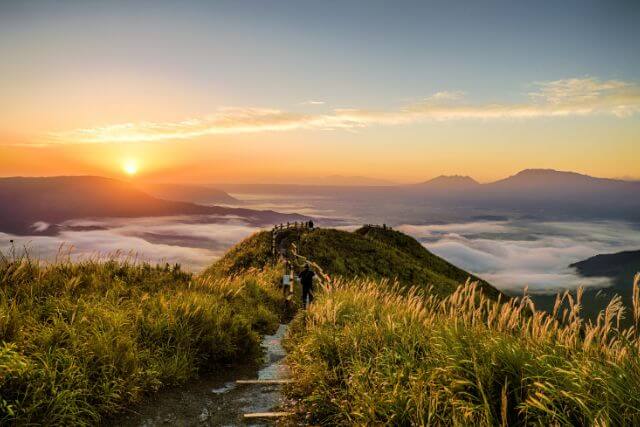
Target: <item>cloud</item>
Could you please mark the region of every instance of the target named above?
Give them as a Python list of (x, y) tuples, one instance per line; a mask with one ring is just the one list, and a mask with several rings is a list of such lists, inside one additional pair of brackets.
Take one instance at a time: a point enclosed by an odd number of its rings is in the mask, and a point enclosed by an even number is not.
[(325, 103), (324, 101), (316, 100), (306, 100), (308, 101), (301, 102), (300, 105), (324, 105)]
[(50, 227), (50, 224), (47, 223), (43, 221), (38, 221), (33, 224), (32, 225), (33, 230), (37, 232), (42, 232), (46, 230)]
[(609, 112), (618, 116), (627, 116), (639, 111), (640, 88), (636, 85), (618, 80), (600, 81), (593, 78), (574, 78), (541, 83), (537, 85), (541, 88), (536, 92), (529, 93), (532, 99), (540, 101), (552, 108), (564, 108), (568, 110), (585, 111), (596, 111)]
[(198, 218), (184, 217), (132, 218), (122, 219), (116, 218), (97, 221), (91, 220), (81, 220), (69, 221), (62, 225), (69, 227), (96, 227), (97, 229), (84, 230), (80, 231), (68, 229), (57, 236), (16, 236), (0, 233), (0, 251), (7, 253), (11, 250), (10, 239), (14, 240), (16, 247), (21, 248), (25, 245), (32, 256), (45, 261), (53, 261), (59, 254), (71, 250), (72, 259), (102, 258), (119, 254), (154, 263), (180, 263), (188, 269), (195, 271), (204, 269), (222, 255), (228, 248), (259, 230), (240, 221), (231, 219), (226, 223), (200, 223)]
[(457, 101), (463, 99), (465, 95), (465, 93), (461, 91), (442, 91), (434, 94), (430, 96), (425, 99), (427, 101), (433, 101), (437, 102), (442, 101)]
[(626, 223), (610, 221), (596, 222), (547, 222), (537, 223), (517, 221), (497, 221), (439, 225), (404, 225), (397, 228), (417, 238), (431, 251), (458, 266), (479, 275), (502, 290), (518, 294), (527, 286), (531, 293), (554, 293), (559, 290), (574, 289), (579, 286), (590, 287), (610, 286), (611, 282), (605, 278), (584, 278), (577, 275), (568, 265), (595, 255), (640, 248), (640, 235), (637, 229)]
[[(375, 126), (392, 126), (427, 121), (523, 119), (577, 116), (600, 114), (624, 117), (640, 112), (640, 86), (632, 83), (615, 80), (602, 81), (591, 77), (536, 83), (537, 90), (528, 94), (527, 101), (522, 103), (488, 104), (471, 104), (463, 102), (464, 94), (458, 91), (441, 91), (419, 102), (397, 110), (379, 111), (360, 109), (337, 109), (325, 114), (306, 114), (267, 108), (244, 108), (230, 107), (222, 108), (210, 115), (173, 122), (150, 122), (126, 123), (50, 133), (36, 144), (157, 142), (195, 138), (212, 135), (303, 130), (354, 130)], [(316, 104), (323, 101), (307, 101)]]

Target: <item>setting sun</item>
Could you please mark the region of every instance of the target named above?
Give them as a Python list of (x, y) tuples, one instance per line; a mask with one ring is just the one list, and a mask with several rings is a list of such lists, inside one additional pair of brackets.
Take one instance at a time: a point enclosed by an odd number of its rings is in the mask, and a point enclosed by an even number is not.
[(128, 175), (135, 175), (138, 171), (138, 165), (136, 161), (134, 160), (127, 160), (123, 163), (122, 167), (123, 171)]

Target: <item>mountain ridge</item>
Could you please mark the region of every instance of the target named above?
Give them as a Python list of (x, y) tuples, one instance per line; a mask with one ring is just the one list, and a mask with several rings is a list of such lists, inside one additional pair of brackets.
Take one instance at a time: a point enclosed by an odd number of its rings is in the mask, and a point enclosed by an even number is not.
[(199, 204), (212, 204), (216, 203), (233, 204), (240, 204), (241, 201), (233, 197), (226, 192), (216, 188), (200, 185), (183, 184), (161, 183), (139, 183), (135, 185), (142, 191), (154, 197), (166, 200), (188, 202)]
[[(132, 183), (115, 179), (96, 176), (61, 176), (57, 177), (22, 177), (0, 178), (0, 231), (19, 235), (40, 234), (55, 235), (59, 230), (59, 224), (71, 219), (106, 217), (131, 217), (185, 215), (236, 216), (252, 224), (263, 225), (284, 221), (298, 221), (309, 220), (306, 216), (295, 214), (283, 214), (270, 210), (258, 210), (197, 205), (193, 203), (165, 200), (153, 197), (137, 189)], [(34, 227), (37, 222), (41, 226)]]
[[(313, 230), (287, 229), (278, 232), (276, 236), (276, 245), (290, 258), (289, 248), (295, 243), (297, 254), (315, 262), (329, 275), (347, 278), (364, 277), (374, 279), (397, 280), (403, 286), (416, 286), (422, 289), (430, 285), (436, 294), (442, 296), (452, 293), (460, 284), (464, 284), (467, 280), (478, 281), (481, 289), (494, 299), (502, 293), (482, 279), (461, 269), (432, 253), (412, 237), (391, 229), (374, 226), (364, 226), (352, 232), (328, 228), (317, 228)], [(242, 241), (232, 248), (205, 272), (219, 276), (234, 276), (252, 268), (263, 269), (274, 262), (272, 251), (272, 231), (261, 231)]]
[(584, 277), (603, 277), (616, 278), (623, 274), (631, 272), (627, 278), (631, 278), (635, 272), (640, 272), (640, 250), (632, 250), (613, 253), (599, 254), (581, 261), (570, 264), (569, 267), (574, 268)]

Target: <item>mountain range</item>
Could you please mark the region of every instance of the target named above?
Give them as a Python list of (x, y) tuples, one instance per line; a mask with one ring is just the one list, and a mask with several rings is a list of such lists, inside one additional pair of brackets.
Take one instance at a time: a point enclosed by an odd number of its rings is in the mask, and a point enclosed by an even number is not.
[(514, 175), (489, 183), (481, 184), (469, 176), (441, 176), (419, 184), (408, 186), (410, 188), (455, 190), (459, 189), (486, 190), (497, 192), (525, 191), (530, 192), (560, 193), (567, 192), (577, 193), (599, 191), (638, 191), (640, 187), (640, 181), (629, 181), (616, 179), (600, 178), (568, 171), (559, 171), (551, 169), (525, 169)]
[(577, 220), (610, 219), (640, 222), (640, 181), (628, 181), (616, 179), (598, 178), (578, 173), (548, 169), (526, 169), (506, 178), (491, 183), (479, 183), (469, 176), (441, 176), (424, 182), (413, 184), (370, 186), (333, 186), (290, 184), (220, 184), (216, 188), (240, 194), (280, 195), (303, 198), (312, 196), (328, 210), (338, 206), (350, 214), (373, 222), (402, 223), (427, 223), (453, 221), (468, 221), (485, 215), (543, 220)]
[(130, 182), (94, 176), (63, 176), (57, 177), (32, 178), (28, 177), (0, 178), (0, 231), (19, 235), (36, 234), (57, 234), (62, 223), (71, 219), (105, 217), (133, 217), (183, 215), (193, 215), (212, 216), (208, 220), (214, 221), (216, 217), (237, 217), (256, 225), (266, 225), (279, 222), (308, 220), (306, 216), (294, 214), (283, 214), (269, 210), (258, 210), (199, 205), (195, 203), (165, 200), (154, 197), (140, 190)]
[(239, 217), (253, 224), (265, 225), (280, 222), (305, 220), (306, 216), (269, 211), (213, 206), (218, 203), (237, 205), (243, 204), (224, 191), (288, 194), (301, 197), (320, 195), (343, 204), (349, 209), (358, 209), (358, 215), (364, 218), (379, 215), (371, 220), (390, 223), (401, 223), (419, 217), (434, 218), (433, 206), (449, 215), (456, 214), (456, 219), (473, 218), (482, 213), (508, 215), (512, 213), (533, 218), (556, 219), (620, 219), (640, 222), (640, 182), (598, 178), (576, 173), (544, 169), (527, 169), (507, 178), (490, 183), (482, 184), (467, 176), (441, 176), (422, 183), (409, 185), (351, 186), (230, 184), (218, 186), (203, 186), (168, 184), (140, 184), (93, 176), (0, 178), (0, 231), (18, 234), (44, 233), (55, 234), (60, 224), (70, 219), (93, 217), (126, 217), (184, 215), (229, 215)]
[(142, 191), (154, 197), (167, 200), (197, 203), (202, 204), (239, 204), (242, 202), (223, 191), (219, 189), (201, 185), (181, 184), (159, 183), (139, 183), (135, 186)]

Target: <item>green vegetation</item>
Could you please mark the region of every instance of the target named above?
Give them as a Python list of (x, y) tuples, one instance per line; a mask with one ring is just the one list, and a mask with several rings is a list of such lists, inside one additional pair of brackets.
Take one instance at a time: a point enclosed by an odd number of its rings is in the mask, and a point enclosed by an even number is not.
[(296, 381), (289, 390), (290, 395), (300, 400), (301, 410), (311, 413), (314, 422), (328, 425), (640, 425), (640, 338), (638, 333), (640, 292), (637, 275), (634, 286), (633, 328), (620, 328), (622, 304), (615, 298), (594, 324), (580, 318), (580, 300), (565, 294), (566, 301), (558, 300), (553, 315), (535, 310), (528, 298), (501, 303), (488, 298), (473, 285), (462, 286), (447, 298), (439, 299), (427, 290), (418, 289), (408, 293), (373, 281), (339, 281), (330, 285), (307, 311), (299, 314), (290, 329), (289, 360)]
[(255, 362), (261, 358), (260, 334), (276, 329), (283, 305), (281, 294), (273, 284), (275, 279), (273, 270), (258, 274), (249, 273), (231, 278), (194, 277), (181, 271), (179, 266), (157, 267), (114, 260), (105, 261), (61, 262), (44, 266), (25, 257), (18, 259), (0, 258), (0, 423), (31, 424), (46, 421), (47, 425), (94, 425), (106, 414), (112, 414), (160, 387), (184, 382), (199, 372), (224, 369), (225, 364), (237, 362)]
[[(495, 288), (485, 281), (459, 268), (439, 257), (433, 254), (415, 239), (403, 233), (392, 229), (368, 226), (365, 226), (355, 231), (355, 233), (384, 243), (387, 247), (392, 248), (411, 258), (416, 263), (423, 268), (454, 281), (457, 287), (459, 283), (465, 283), (467, 280), (476, 281), (483, 292), (492, 297), (496, 297), (500, 294)], [(389, 278), (389, 276), (382, 276)]]
[[(460, 283), (464, 283), (468, 279), (479, 280), (469, 273), (452, 265), (429, 251), (413, 238), (394, 230), (366, 226), (352, 233), (334, 229), (319, 229), (311, 230), (290, 229), (279, 232), (277, 236), (277, 246), (279, 250), (290, 252), (294, 243), (298, 254), (315, 262), (330, 276), (348, 278), (395, 279), (404, 286), (431, 286), (432, 291), (441, 296), (446, 296), (453, 292)], [(262, 268), (272, 262), (271, 251), (271, 233), (265, 231), (256, 234), (242, 242), (231, 250), (207, 272), (219, 275), (237, 274), (247, 268)], [(498, 297), (499, 292), (486, 282), (480, 281), (480, 287), (492, 298)]]
[(205, 271), (205, 274), (221, 277), (233, 276), (242, 273), (251, 268), (262, 269), (273, 264), (274, 260), (271, 252), (271, 232), (263, 231), (254, 234), (236, 245), (225, 253), (226, 254)]

